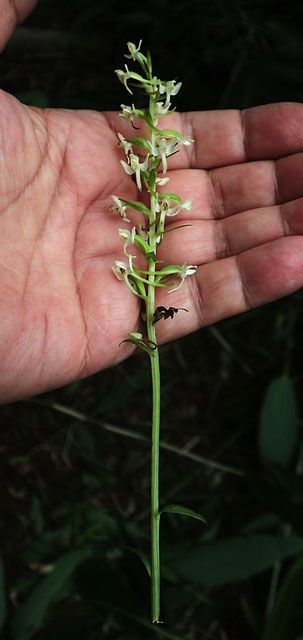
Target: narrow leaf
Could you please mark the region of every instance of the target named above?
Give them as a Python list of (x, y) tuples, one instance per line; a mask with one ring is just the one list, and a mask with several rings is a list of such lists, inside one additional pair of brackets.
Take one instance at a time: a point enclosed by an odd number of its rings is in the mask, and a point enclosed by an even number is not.
[(142, 299), (146, 299), (146, 293), (144, 283), (139, 280), (136, 278), (131, 277), (133, 276), (129, 276), (129, 281), (131, 281), (131, 284), (133, 288), (133, 290), (136, 290), (136, 294), (142, 298)]
[(130, 143), (138, 147), (143, 148), (148, 151), (150, 151), (150, 147), (148, 144), (147, 140), (141, 137), (134, 137), (128, 141), (130, 142)]
[(161, 200), (167, 197), (168, 197), (173, 200), (179, 202), (181, 205), (182, 201), (181, 197), (174, 193), (170, 192), (166, 192), (158, 195), (160, 201)]
[(5, 590), (4, 577), (4, 573), (2, 560), (0, 557), (0, 635), (5, 621), (6, 615), (6, 601)]
[(144, 343), (142, 340), (127, 338), (120, 342), (119, 347), (122, 343), (126, 343), (125, 342), (133, 344), (141, 349), (150, 355), (152, 355), (154, 350), (158, 347), (156, 345), (151, 347)]
[(291, 380), (286, 374), (273, 380), (268, 389), (264, 400), (260, 418), (259, 441), (259, 451), (264, 462), (272, 462), (277, 463), (283, 466), (287, 466), (291, 459), (296, 445), (298, 430), (298, 420), (295, 393)]
[(137, 235), (135, 237), (135, 244), (140, 251), (142, 252), (145, 257), (150, 253), (150, 248), (148, 244), (141, 236)]
[(139, 74), (133, 71), (131, 71), (130, 74), (130, 78), (145, 82), (145, 79)]
[(49, 608), (59, 596), (67, 582), (79, 564), (89, 557), (90, 553), (87, 549), (70, 553), (61, 557), (57, 562), (52, 572), (43, 579), (33, 591), (27, 600), (21, 606), (18, 610), (13, 620), (12, 629), (12, 633), (14, 640), (30, 640), (41, 625)]
[(156, 234), (157, 236), (166, 234), (171, 232), (172, 231), (182, 228), (186, 227), (190, 227), (193, 225), (187, 224), (183, 225), (181, 225), (171, 228), (171, 229), (160, 232), (159, 232)]
[(303, 538), (291, 536), (287, 538), (281, 536), (259, 535), (254, 535), (246, 537), (235, 537), (228, 540), (221, 540), (200, 546), (181, 555), (173, 562), (172, 566), (180, 576), (192, 582), (210, 587), (215, 587), (236, 582), (247, 579), (273, 567), (275, 563), (303, 551)]
[(170, 136), (180, 138), (183, 136), (180, 133), (180, 132), (170, 129), (162, 129), (164, 130), (160, 130), (160, 134), (166, 136)]
[[(289, 637), (290, 625), (301, 605), (303, 584), (303, 556), (301, 555), (290, 569), (288, 573), (283, 579), (274, 604), (262, 635), (262, 640), (283, 640)], [(295, 640), (303, 640), (303, 636), (298, 636)]]
[(150, 210), (142, 203), (137, 201), (131, 201), (125, 200), (122, 198), (119, 199), (130, 208), (131, 208), (144, 214), (148, 216), (152, 215), (151, 214)]
[(178, 505), (167, 505), (169, 506), (163, 508), (159, 514), (160, 515), (165, 512), (168, 513), (174, 513), (183, 515), (194, 518), (199, 520), (205, 524), (207, 524), (207, 521), (203, 516), (196, 512), (188, 508)]
[(144, 565), (150, 577), (151, 577), (151, 572), (150, 561), (147, 555), (143, 552), (137, 548), (133, 547), (127, 547), (128, 550), (135, 554), (140, 558)]
[(151, 260), (155, 263), (159, 262), (157, 261), (155, 252), (147, 252), (145, 256), (147, 260)]

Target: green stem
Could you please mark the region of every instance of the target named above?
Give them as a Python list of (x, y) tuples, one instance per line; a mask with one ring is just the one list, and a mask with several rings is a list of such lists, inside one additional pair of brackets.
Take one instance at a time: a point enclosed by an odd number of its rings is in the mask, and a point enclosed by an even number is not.
[[(150, 356), (151, 367), (153, 408), (152, 413), (152, 440), (151, 463), (151, 606), (152, 622), (159, 622), (160, 610), (160, 547), (159, 543), (160, 529), (159, 502), (159, 454), (160, 432), (160, 377), (159, 354), (157, 348)], [(155, 303), (155, 279), (156, 265), (153, 260), (149, 260), (148, 289), (148, 293), (146, 305), (147, 325), (147, 333), (150, 340), (157, 344), (157, 339), (154, 321)], [(155, 229), (156, 213), (155, 182), (151, 187), (150, 192), (151, 196), (150, 203), (150, 209), (151, 213), (150, 222), (150, 251), (156, 254), (157, 245), (157, 241)], [(154, 103), (152, 97), (150, 100), (150, 113), (153, 121)], [(151, 143), (154, 144), (154, 132), (151, 130)]]
[(159, 504), (159, 450), (160, 428), (160, 374), (158, 349), (151, 355), (151, 369), (152, 377), (153, 399), (152, 434), (151, 473), (151, 585), (152, 607), (152, 622), (158, 622), (160, 614), (160, 556), (159, 543), (160, 527)]
[[(160, 562), (159, 539), (160, 527), (159, 504), (159, 451), (160, 429), (160, 376), (159, 357), (158, 348), (150, 355), (152, 384), (152, 398), (153, 402), (152, 425), (151, 478), (151, 584), (152, 618), (152, 622), (158, 622), (160, 613)], [(147, 328), (148, 338), (157, 344), (157, 340), (155, 326), (153, 322), (155, 307), (155, 289), (154, 285), (155, 273), (155, 264), (152, 260), (150, 264), (147, 307)], [(152, 197), (152, 211), (156, 207)]]

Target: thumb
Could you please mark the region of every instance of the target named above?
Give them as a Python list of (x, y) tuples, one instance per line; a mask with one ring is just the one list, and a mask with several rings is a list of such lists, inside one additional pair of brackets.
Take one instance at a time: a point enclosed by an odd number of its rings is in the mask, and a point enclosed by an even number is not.
[(0, 51), (3, 50), (12, 34), (17, 24), (23, 21), (36, 5), (38, 0), (0, 0)]

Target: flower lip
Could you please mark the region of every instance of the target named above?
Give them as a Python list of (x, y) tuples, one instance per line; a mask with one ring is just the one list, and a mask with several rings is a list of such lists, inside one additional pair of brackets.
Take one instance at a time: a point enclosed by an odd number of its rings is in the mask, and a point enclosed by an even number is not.
[(142, 190), (141, 175), (141, 171), (146, 171), (148, 166), (148, 160), (149, 156), (147, 154), (143, 162), (139, 162), (139, 157), (133, 153), (130, 153), (129, 158), (130, 165), (126, 163), (126, 162), (122, 160), (120, 161), (126, 173), (129, 175), (135, 174), (136, 178), (137, 186), (140, 191)]
[(195, 265), (189, 265), (186, 261), (180, 268), (180, 270), (176, 274), (181, 280), (180, 284), (176, 287), (168, 291), (168, 293), (171, 293), (178, 290), (182, 285), (184, 282), (186, 277), (192, 275), (196, 274), (197, 266)]
[(126, 140), (124, 136), (119, 132), (117, 132), (118, 138), (119, 138), (118, 147), (123, 148), (124, 152), (128, 159), (128, 154), (132, 152), (133, 150), (132, 143)]
[(138, 46), (137, 48), (134, 43), (130, 42), (127, 42), (127, 46), (130, 53), (130, 55), (126, 54), (125, 55), (126, 58), (131, 59), (135, 61), (138, 59), (140, 54), (139, 53), (141, 47), (142, 41), (142, 39), (140, 39)]
[(116, 196), (112, 194), (112, 198), (114, 202), (114, 204), (109, 208), (113, 211), (114, 211), (118, 212), (120, 216), (124, 221), (129, 222), (130, 222), (126, 215), (127, 206), (123, 204), (121, 200)]

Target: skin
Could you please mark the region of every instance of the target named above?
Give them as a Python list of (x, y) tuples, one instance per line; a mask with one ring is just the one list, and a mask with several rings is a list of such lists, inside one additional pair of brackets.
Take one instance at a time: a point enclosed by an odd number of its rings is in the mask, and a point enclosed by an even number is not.
[[(36, 394), (86, 376), (121, 361), (133, 352), (132, 344), (118, 344), (131, 332), (140, 328), (140, 310), (138, 300), (113, 274), (111, 267), (115, 260), (125, 260), (117, 229), (130, 227), (141, 218), (131, 214), (131, 226), (124, 222), (111, 209), (111, 194), (130, 200), (142, 198), (131, 176), (126, 175), (120, 163), (123, 155), (117, 144), (117, 131), (130, 138), (134, 130), (115, 113), (99, 113), (92, 111), (42, 110), (25, 106), (6, 93), (0, 92), (0, 402), (7, 402)], [(303, 280), (303, 105), (284, 103), (261, 106), (241, 112), (234, 110), (173, 114), (159, 123), (164, 127), (174, 128), (195, 139), (195, 144), (182, 150), (168, 161), (170, 182), (164, 189), (178, 193), (183, 199), (194, 197), (193, 209), (169, 220), (168, 228), (180, 224), (192, 225), (166, 235), (158, 257), (179, 265), (185, 261), (198, 267), (196, 275), (188, 277), (181, 289), (171, 295), (162, 290), (157, 299), (157, 305), (184, 307), (190, 311), (157, 323), (159, 342), (171, 340), (219, 320), (284, 296), (300, 288)], [(0, 44), (3, 48), (15, 26), (33, 7), (35, 2), (0, 0)]]

